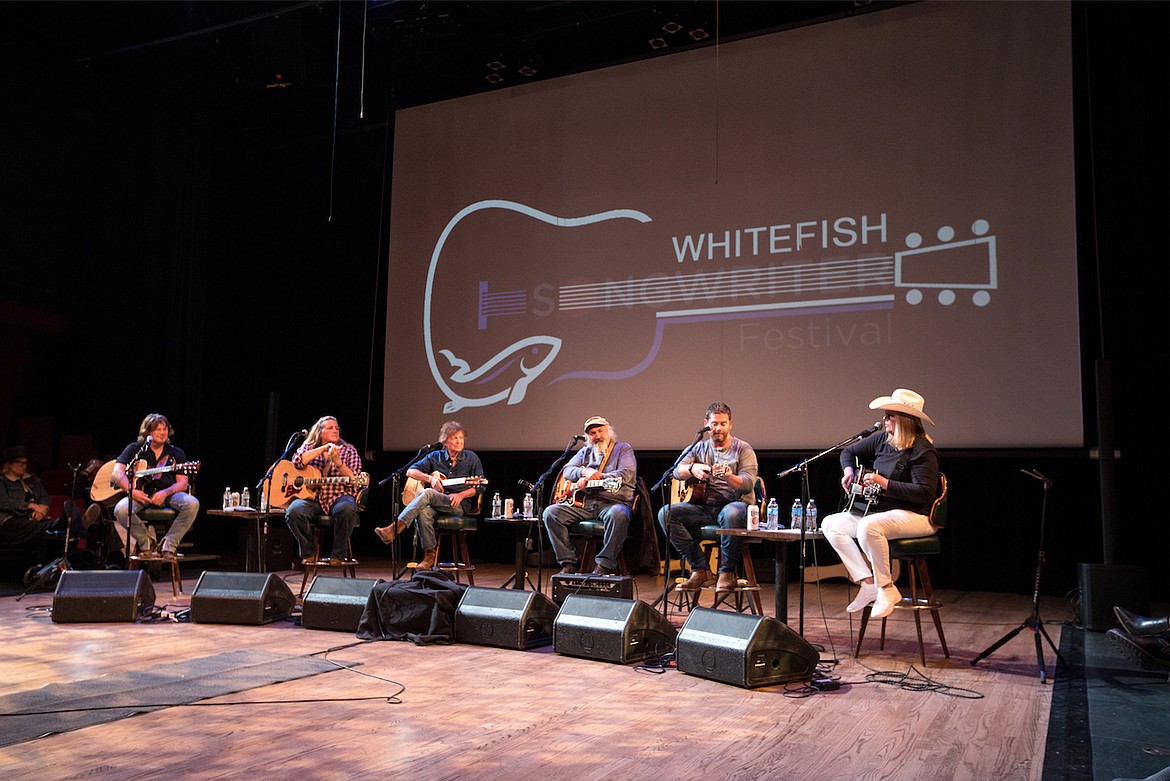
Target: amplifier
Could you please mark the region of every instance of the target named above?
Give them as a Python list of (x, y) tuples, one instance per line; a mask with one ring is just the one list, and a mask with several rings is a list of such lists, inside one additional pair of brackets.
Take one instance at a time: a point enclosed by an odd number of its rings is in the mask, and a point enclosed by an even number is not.
[(567, 596), (574, 594), (625, 599), (633, 599), (633, 580), (630, 576), (580, 574), (556, 575), (551, 576), (553, 601), (559, 606), (563, 604)]

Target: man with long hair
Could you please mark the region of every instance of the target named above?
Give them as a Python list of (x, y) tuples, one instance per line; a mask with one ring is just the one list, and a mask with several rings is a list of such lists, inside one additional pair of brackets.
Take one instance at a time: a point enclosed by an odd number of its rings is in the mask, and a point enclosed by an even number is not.
[[(158, 412), (146, 415), (140, 425), (137, 439), (126, 446), (117, 459), (111, 479), (128, 495), (118, 502), (114, 509), (115, 518), (122, 531), (120, 538), (125, 540), (127, 523), (130, 535), (141, 557), (158, 556), (169, 559), (174, 558), (183, 537), (194, 523), (200, 506), (198, 499), (188, 492), (189, 480), (188, 475), (173, 471), (163, 471), (143, 479), (135, 479), (135, 485), (130, 485), (127, 467), (141, 460), (148, 469), (173, 466), (187, 462), (186, 453), (171, 442), (175, 431), (167, 418)], [(155, 548), (154, 531), (139, 516), (138, 511), (151, 506), (173, 508), (177, 514), (162, 541)]]
[[(362, 487), (355, 481), (328, 481), (321, 485), (313, 499), (295, 498), (285, 510), (286, 523), (296, 538), (303, 563), (311, 563), (314, 547), (311, 524), (326, 513), (332, 517), (332, 548), (329, 560), (316, 562), (333, 566), (351, 566), (356, 563), (350, 555), (350, 537), (358, 522), (357, 500)], [(312, 467), (320, 471), (322, 477), (357, 477), (362, 471), (362, 460), (356, 448), (342, 438), (338, 421), (335, 417), (327, 415), (317, 420), (310, 429), (305, 441), (294, 454), (292, 462), (297, 469)]]

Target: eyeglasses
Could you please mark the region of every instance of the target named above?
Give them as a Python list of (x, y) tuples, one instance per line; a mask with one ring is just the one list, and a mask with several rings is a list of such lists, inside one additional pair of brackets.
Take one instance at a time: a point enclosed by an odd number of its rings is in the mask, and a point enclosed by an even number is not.
[(888, 411), (884, 413), (883, 418), (885, 420), (895, 419), (900, 414), (898, 413)]

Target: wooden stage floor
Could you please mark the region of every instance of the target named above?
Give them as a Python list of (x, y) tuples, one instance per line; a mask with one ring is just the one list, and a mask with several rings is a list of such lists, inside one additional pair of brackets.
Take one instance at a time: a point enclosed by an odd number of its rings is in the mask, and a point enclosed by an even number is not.
[[(1039, 682), (1032, 635), (1025, 631), (974, 668), (970, 661), (1031, 613), (1030, 596), (942, 591), (944, 627), (952, 657), (944, 661), (928, 625), (927, 668), (919, 664), (912, 618), (899, 611), (891, 619), (885, 652), (877, 651), (876, 634), (861, 659), (853, 658), (846, 586), (840, 581), (807, 585), (805, 639), (823, 648), (822, 660), (839, 659), (832, 672), (842, 683), (840, 690), (803, 697), (800, 685), (747, 689), (669, 670), (661, 672), (555, 654), (551, 648), (519, 651), (463, 644), (427, 646), (391, 641), (360, 642), (349, 633), (306, 629), (289, 620), (261, 626), (172, 623), (53, 624), (46, 609), (52, 594), (1, 598), (0, 696), (55, 683), (82, 683), (105, 675), (247, 649), (295, 655), (324, 655), (338, 664), (356, 666), (30, 740), (0, 749), (0, 777), (13, 781), (32, 779), (284, 778), (297, 780), (382, 778), (443, 779), (757, 779), (1039, 780), (1042, 770), (1053, 687)], [(1066, 604), (1053, 598), (1041, 607), (1050, 636), (1059, 645), (1062, 619), (1070, 618)], [(511, 571), (504, 565), (483, 565), (476, 572), (477, 586), (498, 586)], [(186, 606), (189, 596), (173, 599), (168, 581), (156, 581), (157, 605)], [(651, 603), (661, 590), (660, 579), (638, 577), (639, 598)], [(389, 561), (362, 561), (358, 577), (388, 577)], [(1063, 674), (1050, 651), (1045, 657), (1050, 676)], [(771, 612), (771, 585), (764, 584), (765, 611)], [(295, 593), (301, 575), (286, 572)]]

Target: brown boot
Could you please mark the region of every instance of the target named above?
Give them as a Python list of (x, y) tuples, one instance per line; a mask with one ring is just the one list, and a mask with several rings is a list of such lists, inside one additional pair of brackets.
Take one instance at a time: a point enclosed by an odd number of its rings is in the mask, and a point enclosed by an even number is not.
[(735, 573), (725, 572), (719, 572), (718, 579), (715, 589), (716, 593), (729, 593), (734, 591), (737, 585), (737, 579)]
[(675, 590), (691, 592), (698, 591), (702, 588), (712, 583), (715, 579), (710, 570), (695, 570), (685, 582), (677, 585)]
[(434, 569), (437, 563), (437, 548), (426, 551), (423, 560), (419, 563), (418, 570), (427, 570)]
[(397, 520), (392, 523), (384, 527), (378, 527), (374, 529), (376, 536), (384, 543), (388, 545), (392, 543), (397, 536), (408, 526), (404, 521)]

